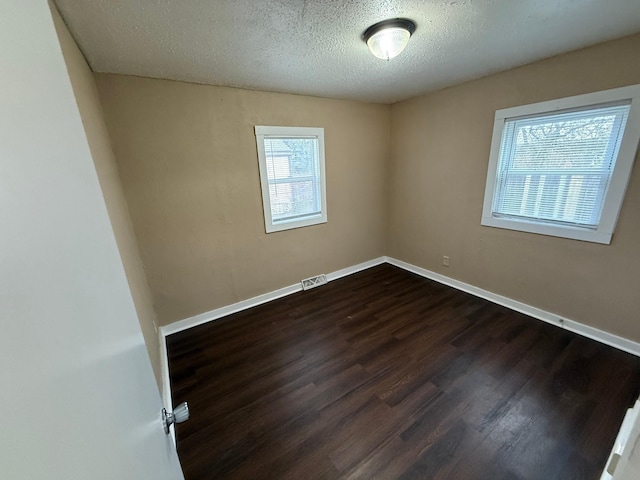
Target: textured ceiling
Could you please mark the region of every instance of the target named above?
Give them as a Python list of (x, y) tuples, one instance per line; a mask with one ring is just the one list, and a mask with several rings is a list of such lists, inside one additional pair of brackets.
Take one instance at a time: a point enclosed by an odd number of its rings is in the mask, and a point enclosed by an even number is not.
[[(640, 31), (640, 0), (305, 0), (55, 0), (65, 21), (95, 71), (127, 74), (272, 91), (390, 103), (550, 56)], [(372, 56), (359, 36), (369, 25), (390, 17), (409, 17), (417, 23), (417, 29), (405, 52), (388, 62)]]

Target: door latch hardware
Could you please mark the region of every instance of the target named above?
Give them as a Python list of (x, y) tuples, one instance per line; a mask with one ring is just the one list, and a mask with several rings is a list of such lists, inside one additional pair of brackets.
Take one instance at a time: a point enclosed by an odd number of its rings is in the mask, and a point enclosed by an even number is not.
[(176, 407), (173, 412), (168, 412), (164, 407), (162, 410), (162, 419), (165, 433), (168, 434), (170, 433), (170, 426), (173, 424), (182, 423), (188, 420), (190, 415), (188, 405), (186, 401)]

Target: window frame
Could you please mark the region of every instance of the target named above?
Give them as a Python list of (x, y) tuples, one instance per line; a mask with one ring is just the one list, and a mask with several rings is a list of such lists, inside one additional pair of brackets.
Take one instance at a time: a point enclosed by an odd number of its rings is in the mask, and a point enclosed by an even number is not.
[[(486, 226), (598, 243), (610, 245), (630, 178), (640, 139), (640, 84), (559, 99), (497, 110), (495, 114), (482, 214), (481, 225)], [(503, 133), (507, 120), (527, 116), (536, 117), (574, 109), (583, 109), (617, 103), (629, 100), (630, 104), (629, 115), (605, 197), (599, 223), (596, 229), (558, 223), (544, 222), (493, 216), (494, 196), (497, 192), (497, 177)]]
[[(259, 126), (255, 126), (255, 130), (261, 186), (264, 217), (266, 233), (270, 233), (321, 224), (327, 222), (326, 187), (324, 132), (324, 128), (316, 127)], [(267, 171), (266, 155), (264, 142), (265, 138), (316, 138), (318, 143), (318, 176), (320, 202), (320, 213), (292, 219), (278, 220), (274, 221), (272, 217), (271, 200), (269, 190), (269, 181)]]

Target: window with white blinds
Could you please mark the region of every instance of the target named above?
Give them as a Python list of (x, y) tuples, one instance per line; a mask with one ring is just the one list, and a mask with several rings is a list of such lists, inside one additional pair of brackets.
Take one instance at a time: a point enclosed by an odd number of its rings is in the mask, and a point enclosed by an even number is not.
[(483, 225), (512, 229), (603, 243), (610, 243), (632, 166), (640, 134), (638, 126), (638, 109), (638, 85), (555, 101), (498, 111), (496, 116), (483, 213)]
[(267, 233), (327, 222), (325, 192), (324, 157), (324, 133), (323, 128), (255, 126), (261, 180), (265, 221), (265, 226)]

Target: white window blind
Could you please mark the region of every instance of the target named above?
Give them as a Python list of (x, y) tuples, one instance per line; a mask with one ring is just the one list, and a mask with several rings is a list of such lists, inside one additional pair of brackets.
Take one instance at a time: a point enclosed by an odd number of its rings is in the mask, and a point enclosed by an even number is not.
[(561, 223), (595, 229), (598, 225), (606, 193), (615, 165), (631, 104), (625, 104), (505, 120), (497, 174), (497, 189), (492, 212), (495, 217), (507, 216), (544, 222)]
[(324, 132), (323, 128), (299, 127), (278, 127), (256, 126), (256, 135), (266, 229), (267, 233), (327, 222), (326, 209), (324, 167)]

